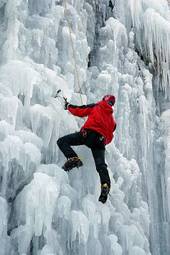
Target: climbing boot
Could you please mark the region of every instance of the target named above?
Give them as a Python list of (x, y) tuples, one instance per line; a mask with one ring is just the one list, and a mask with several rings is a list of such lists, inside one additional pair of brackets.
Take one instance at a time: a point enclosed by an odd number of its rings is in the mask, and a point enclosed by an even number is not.
[(71, 157), (73, 158), (69, 158), (65, 163), (62, 168), (66, 171), (69, 171), (73, 168), (77, 167), (78, 168), (82, 166), (83, 164), (81, 160), (77, 157)]
[(105, 183), (101, 185), (101, 193), (99, 197), (99, 201), (103, 203), (105, 203), (107, 199), (110, 189), (109, 185), (106, 183)]

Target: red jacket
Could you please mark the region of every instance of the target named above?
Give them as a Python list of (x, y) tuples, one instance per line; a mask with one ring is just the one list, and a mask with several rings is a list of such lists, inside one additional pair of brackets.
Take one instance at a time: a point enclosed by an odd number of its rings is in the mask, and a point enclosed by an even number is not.
[(85, 105), (79, 106), (69, 105), (67, 109), (74, 115), (79, 117), (83, 117), (88, 116), (87, 120), (81, 129), (90, 129), (95, 131), (99, 133), (105, 137), (105, 144), (107, 144), (111, 142), (113, 138), (113, 132), (115, 131), (116, 127), (116, 123), (113, 116), (113, 111), (112, 106), (111, 106), (105, 101), (103, 100), (95, 104)]

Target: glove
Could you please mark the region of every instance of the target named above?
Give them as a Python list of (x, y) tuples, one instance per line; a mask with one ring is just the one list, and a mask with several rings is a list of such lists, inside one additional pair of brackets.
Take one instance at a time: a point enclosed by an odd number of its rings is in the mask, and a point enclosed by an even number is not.
[(65, 102), (64, 105), (64, 109), (67, 110), (67, 109), (69, 105), (69, 104), (66, 98), (64, 98)]

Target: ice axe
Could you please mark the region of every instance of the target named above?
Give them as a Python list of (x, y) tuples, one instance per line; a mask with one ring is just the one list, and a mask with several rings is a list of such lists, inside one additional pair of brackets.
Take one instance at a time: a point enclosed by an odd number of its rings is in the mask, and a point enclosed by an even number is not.
[(61, 97), (59, 94), (62, 92), (60, 88), (58, 91), (57, 89), (56, 96), (55, 94), (54, 98)]
[(54, 98), (62, 98), (65, 102), (66, 104), (67, 102), (67, 98), (63, 96), (60, 95), (61, 92), (62, 94), (62, 90), (60, 88), (58, 91), (57, 89), (56, 96), (55, 94)]

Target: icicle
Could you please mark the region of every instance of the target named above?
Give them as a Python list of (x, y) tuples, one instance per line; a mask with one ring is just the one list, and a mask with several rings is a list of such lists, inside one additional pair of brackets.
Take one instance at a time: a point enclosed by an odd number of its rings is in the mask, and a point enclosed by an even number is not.
[[(169, 94), (170, 88), (169, 84), (170, 78), (170, 46), (169, 48), (170, 32), (169, 11), (167, 1), (163, 0), (157, 1), (152, 0), (148, 1), (144, 0), (135, 1), (133, 0), (129, 0), (129, 6), (131, 13), (132, 18), (132, 22), (137, 32), (136, 41), (141, 52), (145, 58), (151, 62), (159, 79), (159, 85), (157, 89), (160, 89), (164, 91), (167, 98), (169, 98)], [(142, 35), (144, 32), (144, 38)]]
[(142, 2), (141, 0), (135, 1), (137, 0), (129, 0), (128, 3), (129, 3), (129, 7), (131, 12), (132, 20), (133, 25), (138, 29), (141, 27), (141, 15), (143, 14), (142, 11), (143, 11), (142, 6)]
[(160, 78), (160, 85), (159, 87), (163, 89), (165, 92), (166, 97), (168, 97), (169, 86), (170, 74), (170, 48), (169, 44), (170, 36), (170, 22), (169, 22), (163, 18), (160, 14), (156, 12), (152, 9), (149, 9), (145, 12), (144, 17), (144, 31), (146, 43), (145, 42), (145, 47), (149, 55), (151, 61), (153, 65), (158, 73), (158, 77), (162, 75), (162, 78)]
[(89, 233), (89, 222), (85, 215), (80, 211), (73, 211), (71, 212), (71, 216), (72, 234), (72, 242), (76, 240), (77, 238), (79, 241), (79, 243), (86, 244), (88, 239)]
[(17, 96), (22, 93), (25, 97), (25, 105), (28, 106), (30, 105), (30, 102), (32, 95), (33, 88), (34, 84), (39, 83), (41, 80), (40, 74), (33, 69), (30, 65), (25, 63), (21, 61), (9, 61), (7, 64), (0, 67), (0, 82), (1, 82), (9, 88), (10, 88), (13, 93), (13, 95)]
[(0, 221), (0, 235), (1, 243), (0, 254), (3, 255), (7, 254), (7, 253), (9, 254), (12, 250), (10, 246), (10, 239), (7, 235), (7, 224), (8, 210), (6, 201), (0, 196), (0, 210), (1, 214)]

